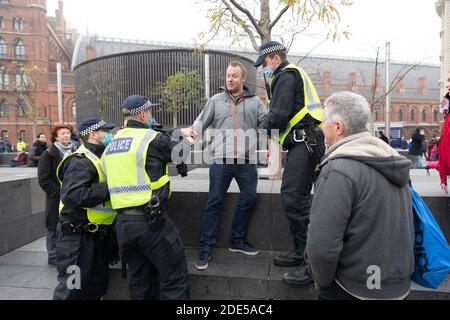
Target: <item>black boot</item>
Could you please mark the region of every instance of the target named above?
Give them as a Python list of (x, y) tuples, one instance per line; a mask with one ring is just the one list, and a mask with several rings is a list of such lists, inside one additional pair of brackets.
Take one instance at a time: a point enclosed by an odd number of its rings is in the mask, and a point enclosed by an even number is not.
[(292, 251), (285, 255), (281, 255), (274, 258), (274, 263), (276, 266), (283, 267), (289, 267), (300, 266), (304, 260), (302, 256), (298, 254), (294, 251)]
[(297, 286), (309, 284), (314, 282), (309, 267), (306, 263), (303, 262), (302, 265), (296, 268), (289, 272), (284, 274), (283, 278), (283, 282), (288, 285), (295, 286)]

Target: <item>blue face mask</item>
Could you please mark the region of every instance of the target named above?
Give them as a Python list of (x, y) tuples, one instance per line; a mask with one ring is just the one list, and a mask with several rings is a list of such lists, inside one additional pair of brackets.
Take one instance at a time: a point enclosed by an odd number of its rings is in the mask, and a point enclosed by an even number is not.
[(111, 132), (105, 132), (105, 135), (102, 141), (101, 142), (105, 147), (109, 145), (109, 143), (113, 140), (113, 136)]
[(149, 128), (151, 128), (153, 124), (157, 123), (156, 122), (156, 119), (153, 117), (151, 117), (147, 125), (148, 125)]
[(265, 75), (267, 76), (265, 77), (272, 78), (274, 74), (274, 70), (272, 68), (268, 67), (267, 67), (261, 70), (263, 71), (261, 72)]

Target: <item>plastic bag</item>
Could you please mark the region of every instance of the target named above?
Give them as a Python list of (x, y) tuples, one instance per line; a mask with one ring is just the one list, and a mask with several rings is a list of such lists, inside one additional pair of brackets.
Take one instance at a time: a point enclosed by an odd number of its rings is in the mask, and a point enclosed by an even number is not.
[(438, 288), (448, 275), (450, 271), (450, 248), (447, 241), (434, 217), (426, 205), (423, 200), (415, 190), (411, 188), (412, 200), (414, 214), (415, 236), (414, 255), (415, 253), (415, 270), (412, 276), (412, 280), (418, 284), (425, 287), (434, 289)]

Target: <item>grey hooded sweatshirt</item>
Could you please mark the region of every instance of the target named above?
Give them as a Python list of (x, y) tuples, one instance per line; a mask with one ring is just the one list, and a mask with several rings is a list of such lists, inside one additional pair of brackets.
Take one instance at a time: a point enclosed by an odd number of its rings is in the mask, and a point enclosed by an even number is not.
[(257, 129), (261, 128), (267, 117), (267, 110), (262, 101), (244, 86), (244, 90), (243, 95), (236, 100), (225, 88), (221, 88), (225, 91), (210, 98), (204, 109), (194, 123), (193, 127), (198, 134), (204, 133), (206, 129), (210, 128), (211, 140), (207, 150), (210, 154), (210, 160), (235, 159), (248, 160), (252, 163), (256, 164), (257, 136)]
[(411, 197), (408, 185), (411, 162), (400, 155), (387, 144), (366, 132), (342, 139), (328, 151), (318, 169), (320, 173), (316, 184), (314, 199), (311, 207), (306, 250), (308, 259), (315, 282), (323, 287), (327, 287), (334, 281), (352, 295), (362, 299), (395, 299), (404, 298), (409, 292), (411, 283), (410, 278), (414, 270), (414, 229)]

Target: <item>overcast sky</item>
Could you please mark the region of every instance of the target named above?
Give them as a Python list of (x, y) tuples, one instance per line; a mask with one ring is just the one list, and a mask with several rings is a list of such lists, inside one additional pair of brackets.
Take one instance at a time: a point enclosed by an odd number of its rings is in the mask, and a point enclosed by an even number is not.
[[(383, 47), (386, 42), (391, 42), (392, 60), (401, 61), (439, 63), (439, 58), (441, 45), (439, 37), (441, 22), (435, 11), (435, 0), (353, 0), (353, 6), (341, 9), (342, 21), (344, 25), (348, 25), (352, 35), (350, 39), (337, 42), (329, 42), (318, 47), (314, 52), (318, 54), (374, 58), (377, 47)], [(124, 1), (102, 0), (64, 0), (65, 19), (83, 35), (88, 29), (90, 34), (112, 37), (175, 42), (192, 43), (199, 33), (209, 29), (200, 0), (128, 0)], [(307, 52), (321, 41), (321, 30), (315, 29), (316, 36), (301, 36), (292, 47), (292, 52)], [(53, 16), (59, 0), (47, 0), (48, 14)], [(227, 42), (217, 44), (227, 45)]]

